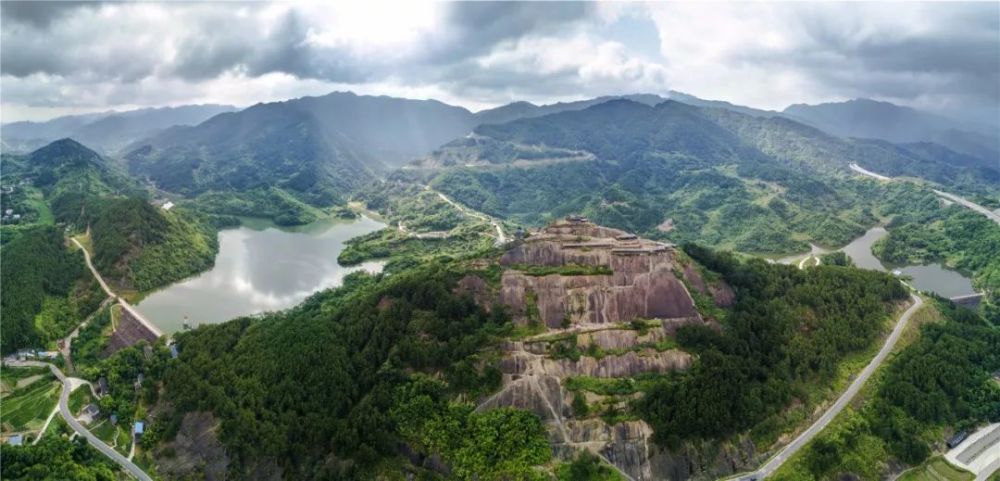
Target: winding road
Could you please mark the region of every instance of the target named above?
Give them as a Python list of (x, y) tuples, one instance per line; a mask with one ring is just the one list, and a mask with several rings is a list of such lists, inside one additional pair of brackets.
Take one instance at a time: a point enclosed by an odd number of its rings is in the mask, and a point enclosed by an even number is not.
[[(983, 206), (970, 201), (960, 196), (935, 189), (930, 189), (938, 196), (946, 200), (957, 203), (967, 208), (983, 215), (1000, 225), (1000, 215)], [(850, 169), (863, 175), (868, 176), (883, 181), (893, 181), (894, 179), (868, 170), (861, 167), (855, 163), (850, 163)]]
[(750, 478), (762, 479), (771, 475), (808, 443), (832, 421), (850, 402), (892, 351), (911, 317), (923, 305), (923, 300), (915, 294), (911, 294), (913, 304), (903, 312), (881, 349), (877, 354), (826, 412), (807, 429), (782, 449), (759, 469), (755, 472), (749, 474)]
[(7, 364), (13, 367), (48, 367), (53, 374), (64, 384), (60, 397), (58, 407), (61, 415), (68, 424), (77, 434), (86, 438), (88, 442), (103, 454), (117, 463), (128, 473), (141, 481), (152, 481), (152, 478), (123, 455), (105, 443), (79, 423), (72, 414), (68, 406), (68, 401), (75, 379), (67, 377), (54, 365), (47, 363), (35, 361), (11, 361)]
[(447, 197), (442, 193), (433, 189), (429, 185), (425, 185), (423, 189), (436, 193), (440, 199), (454, 207), (467, 216), (474, 217), (488, 222), (495, 228), (497, 235), (496, 246), (501, 246), (507, 243), (509, 239), (506, 236), (497, 220), (485, 214), (476, 211), (461, 205)]

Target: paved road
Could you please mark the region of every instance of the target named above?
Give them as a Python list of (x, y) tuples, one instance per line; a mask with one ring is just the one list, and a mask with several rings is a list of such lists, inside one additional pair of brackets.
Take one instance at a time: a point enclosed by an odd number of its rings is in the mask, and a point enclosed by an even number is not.
[[(463, 213), (470, 216), (475, 217), (488, 222), (495, 228), (497, 235), (496, 245), (500, 246), (507, 243), (508, 239), (502, 229), (498, 221), (486, 215), (463, 206), (453, 201), (440, 192), (435, 191), (442, 200), (451, 205)], [(432, 190), (429, 186), (425, 186), (425, 190)]]
[[(984, 215), (991, 220), (1000, 225), (1000, 215), (983, 206), (972, 202), (960, 196), (939, 190), (933, 189), (931, 190), (940, 197), (959, 204), (974, 211)], [(895, 179), (869, 171), (853, 163), (849, 165), (851, 169), (859, 173), (885, 181), (893, 181)]]
[(163, 332), (154, 324), (148, 320), (124, 299), (117, 296), (109, 287), (92, 263), (89, 253), (77, 239), (71, 238), (74, 243), (83, 251), (86, 263), (92, 273), (108, 296), (117, 299), (122, 308), (128, 311), (148, 329), (159, 337), (163, 336)]
[(892, 351), (913, 313), (919, 309), (923, 302), (919, 296), (911, 294), (913, 303), (901, 316), (879, 352), (835, 402), (817, 421), (781, 450), (756, 472), (749, 475), (761, 480), (771, 475), (786, 461), (795, 455), (803, 446), (809, 442), (831, 422), (850, 402), (877, 369)]
[(62, 416), (73, 430), (78, 434), (86, 438), (91, 445), (120, 465), (130, 474), (141, 481), (152, 481), (151, 477), (140, 468), (114, 449), (106, 444), (80, 424), (71, 413), (68, 406), (68, 401), (72, 386), (72, 378), (67, 378), (55, 365), (34, 361), (12, 361), (8, 364), (16, 367), (20, 366), (27, 367), (48, 367), (51, 371), (64, 385), (59, 400), (59, 410)]
[(942, 191), (932, 189), (938, 196), (943, 197), (949, 200), (957, 203), (976, 212), (983, 214), (998, 224), (1000, 224), (1000, 215), (995, 214), (994, 212), (985, 207), (970, 201), (960, 196)]
[(117, 296), (109, 287), (93, 265), (88, 251), (77, 239), (71, 238), (72, 241), (80, 248), (84, 255), (86, 263), (95, 278), (99, 283), (101, 287), (108, 296), (115, 298)]

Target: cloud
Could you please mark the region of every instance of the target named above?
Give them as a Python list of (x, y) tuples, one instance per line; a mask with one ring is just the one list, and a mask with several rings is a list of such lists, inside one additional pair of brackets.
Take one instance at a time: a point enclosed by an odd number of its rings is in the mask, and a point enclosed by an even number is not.
[(69, 3), (4, 1), (0, 43), (3, 117), (47, 116), (61, 109), (86, 110), (203, 102), (246, 104), (340, 89), (392, 95), (430, 96), (476, 108), (517, 100), (544, 102), (632, 92), (664, 93), (672, 88), (703, 97), (766, 108), (783, 108), (786, 104), (870, 97), (949, 112), (971, 112), (982, 117), (1000, 116), (1000, 4), (914, 4), (664, 3), (644, 4), (555, 2), (231, 3)]
[(5, 1), (0, 4), (0, 17), (5, 25), (18, 23), (30, 25), (37, 28), (46, 28), (54, 21), (68, 15), (74, 10), (81, 8), (98, 6), (100, 2), (64, 1)]
[(687, 71), (688, 75), (675, 75), (677, 88), (697, 95), (709, 92), (728, 100), (777, 109), (793, 102), (835, 100), (857, 97), (873, 97), (930, 107), (958, 101), (973, 91), (980, 105), (996, 106), (1000, 101), (1000, 5), (992, 3), (970, 4), (921, 4), (899, 3), (865, 4), (753, 4), (714, 4), (712, 22), (701, 21), (706, 11), (702, 5), (666, 4), (651, 6), (650, 13), (660, 30), (662, 54), (667, 58), (672, 72)]

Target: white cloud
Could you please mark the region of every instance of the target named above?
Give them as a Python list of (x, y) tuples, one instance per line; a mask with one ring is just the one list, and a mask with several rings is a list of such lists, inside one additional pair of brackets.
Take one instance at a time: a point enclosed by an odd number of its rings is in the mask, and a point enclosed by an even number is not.
[(81, 7), (5, 2), (0, 39), (0, 107), (5, 121), (26, 117), (44, 117), (63, 112), (191, 103), (247, 104), (336, 90), (437, 99), (476, 109), (514, 100), (545, 102), (633, 92), (663, 93), (668, 89), (765, 108), (782, 108), (789, 103), (837, 100), (863, 96), (940, 109), (978, 109), (995, 113), (1000, 95), (1000, 4), (963, 4), (615, 3), (348, 3), (113, 3)]

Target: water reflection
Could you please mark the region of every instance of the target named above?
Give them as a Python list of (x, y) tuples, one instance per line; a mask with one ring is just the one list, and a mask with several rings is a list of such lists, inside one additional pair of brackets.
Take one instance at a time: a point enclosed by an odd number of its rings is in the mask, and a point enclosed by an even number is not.
[[(955, 271), (936, 263), (934, 264), (899, 267), (900, 273), (913, 279), (909, 282), (917, 289), (932, 292), (945, 297), (952, 297), (970, 294), (975, 292), (970, 279)], [(864, 268), (885, 271), (886, 267), (873, 255), (871, 249), (872, 245), (888, 233), (883, 227), (874, 227), (841, 249), (850, 257), (857, 266)]]
[(294, 230), (284, 230), (258, 224), (222, 231), (219, 235), (220, 248), (214, 267), (209, 271), (156, 292), (141, 301), (137, 307), (166, 333), (180, 330), (186, 315), (193, 324), (222, 322), (239, 316), (288, 308), (297, 304), (316, 291), (340, 285), (344, 276), (358, 270), (380, 272), (384, 263), (370, 262), (350, 267), (340, 266), (336, 260), (348, 239), (381, 229), (385, 225), (366, 217), (353, 221), (325, 221)]

